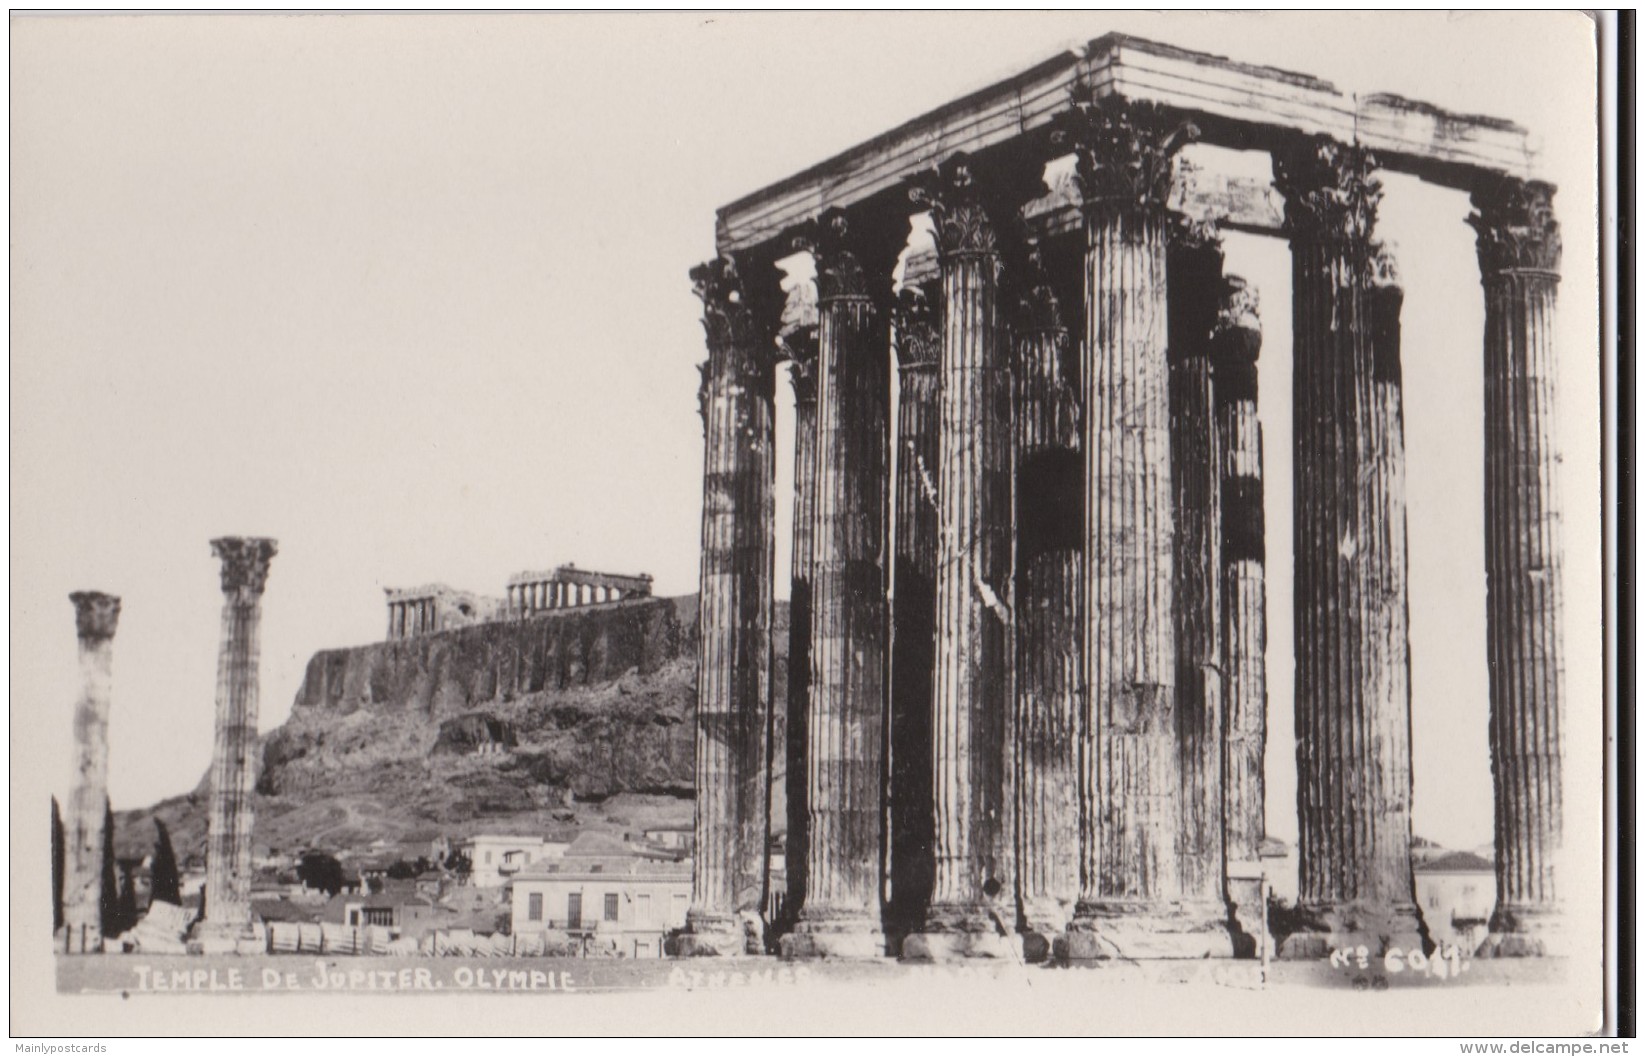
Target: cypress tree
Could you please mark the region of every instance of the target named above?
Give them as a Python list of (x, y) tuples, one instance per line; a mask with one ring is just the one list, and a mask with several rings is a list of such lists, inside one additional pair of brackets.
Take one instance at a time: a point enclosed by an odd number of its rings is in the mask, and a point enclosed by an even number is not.
[(114, 822), (111, 805), (106, 797), (105, 804), (105, 819), (103, 831), (103, 859), (100, 892), (100, 917), (102, 935), (111, 938), (120, 934), (119, 894), (116, 870), (114, 839)]
[(182, 905), (180, 886), (180, 874), (168, 830), (163, 822), (156, 817), (155, 824), (157, 832), (151, 868), (151, 902), (163, 902), (178, 906)]
[(121, 863), (122, 877), (118, 901), (119, 933), (127, 932), (137, 923), (139, 916), (131, 864)]
[(54, 933), (64, 925), (64, 893), (66, 862), (66, 841), (63, 823), (57, 799), (53, 796), (51, 800), (51, 858), (53, 913), (53, 929)]

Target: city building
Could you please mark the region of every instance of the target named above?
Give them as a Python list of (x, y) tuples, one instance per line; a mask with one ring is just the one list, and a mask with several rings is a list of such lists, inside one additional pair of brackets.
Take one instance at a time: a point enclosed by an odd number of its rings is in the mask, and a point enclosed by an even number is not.
[(1456, 851), (1429, 859), (1414, 866), (1416, 894), (1431, 938), (1438, 945), (1455, 944), (1467, 954), (1473, 953), (1485, 939), (1489, 920), (1496, 897), (1495, 869), (1492, 861), (1468, 851)]
[(541, 860), (558, 858), (570, 846), (568, 841), (538, 836), (498, 835), (487, 834), (474, 836), (458, 844), (458, 850), (469, 857), (472, 869), (470, 884), (482, 887), (499, 887), (505, 885), (525, 868)]
[(579, 836), (559, 858), (540, 860), (513, 877), (511, 929), (516, 936), (557, 930), (582, 939), (587, 949), (623, 957), (653, 958), (662, 956), (664, 935), (684, 926), (691, 893), (691, 864), (605, 834), (590, 833)]

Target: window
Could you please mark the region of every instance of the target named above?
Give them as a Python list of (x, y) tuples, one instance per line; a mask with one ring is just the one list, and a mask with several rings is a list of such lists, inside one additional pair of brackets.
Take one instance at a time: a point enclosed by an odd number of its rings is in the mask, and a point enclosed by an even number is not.
[(570, 893), (567, 898), (567, 927), (572, 928), (581, 928), (582, 904), (582, 898), (581, 893)]
[(654, 924), (651, 907), (651, 898), (649, 894), (638, 894), (636, 898), (636, 922), (643, 925)]
[(534, 921), (542, 921), (543, 898), (541, 893), (529, 893), (528, 900), (527, 920)]
[(486, 864), (492, 864), (492, 851), (486, 851), (484, 860)]
[(612, 893), (607, 893), (604, 899), (604, 912), (603, 916), (605, 921), (618, 921), (619, 898), (618, 894)]
[(357, 927), (360, 923), (360, 913), (358, 908), (351, 908), (348, 913), (348, 925)]
[(1439, 897), (1437, 891), (1429, 893), (1429, 908), (1437, 908), (1439, 905)]
[(365, 908), (364, 913), (364, 924), (371, 926), (393, 926), (393, 910), (389, 908)]

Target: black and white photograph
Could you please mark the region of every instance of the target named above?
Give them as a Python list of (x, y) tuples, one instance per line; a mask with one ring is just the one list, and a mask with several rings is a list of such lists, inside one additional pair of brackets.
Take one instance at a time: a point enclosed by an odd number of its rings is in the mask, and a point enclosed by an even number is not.
[(1617, 1035), (1615, 709), (1607, 676), (1604, 395), (1616, 375), (1603, 318), (1601, 17), (1584, 12), (619, 12), (11, 14), (10, 21), (10, 1035), (25, 1041), (167, 1036), (686, 1035), (1437, 1036), (1470, 1040)]

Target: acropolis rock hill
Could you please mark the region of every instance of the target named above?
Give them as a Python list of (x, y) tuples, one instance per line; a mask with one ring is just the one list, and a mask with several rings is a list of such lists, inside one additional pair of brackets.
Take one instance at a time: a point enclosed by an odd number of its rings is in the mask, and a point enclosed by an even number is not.
[[(530, 832), (571, 823), (594, 827), (631, 828), (659, 821), (690, 822), (692, 807), (697, 599), (689, 596), (588, 607), (314, 654), (285, 724), (263, 735), (255, 802), (255, 842), (286, 853), (310, 846), (339, 850), (381, 839), (410, 841), (490, 830)], [(155, 837), (150, 817), (165, 820), (180, 856), (203, 848), (208, 790), (204, 779), (194, 792), (118, 816), (121, 855), (144, 855)]]

